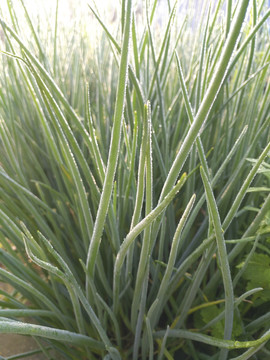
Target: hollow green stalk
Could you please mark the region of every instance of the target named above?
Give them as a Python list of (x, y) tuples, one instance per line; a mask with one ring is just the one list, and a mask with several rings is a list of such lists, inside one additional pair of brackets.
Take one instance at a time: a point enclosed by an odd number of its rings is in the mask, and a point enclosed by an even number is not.
[(93, 279), (96, 260), (105, 222), (111, 196), (113, 187), (113, 183), (117, 164), (119, 152), (122, 123), (122, 119), (125, 102), (125, 96), (127, 81), (128, 60), (129, 54), (129, 48), (131, 29), (132, 0), (127, 0), (127, 10), (125, 18), (125, 26), (122, 50), (121, 55), (119, 75), (118, 84), (117, 97), (116, 101), (111, 140), (108, 160), (103, 188), (100, 200), (91, 240), (87, 255), (87, 261), (86, 265), (87, 271), (87, 275)]

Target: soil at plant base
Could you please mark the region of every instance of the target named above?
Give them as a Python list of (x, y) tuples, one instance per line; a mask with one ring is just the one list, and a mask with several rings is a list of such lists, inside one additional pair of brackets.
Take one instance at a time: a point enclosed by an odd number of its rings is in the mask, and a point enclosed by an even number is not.
[[(39, 349), (39, 347), (35, 340), (32, 337), (13, 334), (0, 334), (0, 356), (7, 357), (16, 355)], [(41, 353), (37, 353), (39, 354), (34, 354), (30, 356), (24, 357), (22, 359), (29, 360), (48, 360), (48, 357)], [(13, 289), (8, 285), (0, 282), (0, 289), (10, 293)], [(59, 359), (59, 356), (55, 357), (50, 353), (52, 359)]]
[[(30, 337), (13, 334), (0, 334), (0, 355), (3, 357), (13, 356), (19, 354), (27, 352), (38, 349), (39, 348), (35, 340)], [(25, 357), (23, 357), (23, 359), (28, 360), (47, 360), (49, 359), (42, 354), (33, 354), (33, 355)]]

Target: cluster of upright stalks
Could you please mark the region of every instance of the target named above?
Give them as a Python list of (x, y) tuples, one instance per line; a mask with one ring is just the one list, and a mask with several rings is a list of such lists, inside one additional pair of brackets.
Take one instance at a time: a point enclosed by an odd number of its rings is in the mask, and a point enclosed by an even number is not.
[[(160, 2), (123, 0), (113, 23), (107, 25), (94, 3), (89, 4), (80, 23), (75, 15), (68, 25), (61, 16), (61, 2), (55, 1), (55, 12), (47, 18), (31, 16), (24, 0), (8, 0), (1, 5), (0, 129), (0, 281), (10, 284), (12, 292), (0, 290), (0, 332), (27, 335), (44, 339), (39, 344), (40, 351), (49, 359), (52, 347), (63, 359), (83, 359), (195, 359), (267, 359), (270, 353), (267, 342), (270, 338), (268, 303), (270, 286), (260, 278), (255, 282), (251, 269), (254, 259), (268, 260), (270, 197), (269, 155), (270, 151), (270, 102), (269, 63), (270, 59), (269, 8), (264, 0), (214, 1), (189, 2), (200, 7), (194, 15), (191, 10), (183, 16), (184, 0), (163, 3), (164, 19), (157, 21)], [(94, 45), (90, 40), (88, 20), (101, 28)], [(196, 15), (198, 25), (191, 20)], [(18, 359), (28, 354), (16, 354)]]

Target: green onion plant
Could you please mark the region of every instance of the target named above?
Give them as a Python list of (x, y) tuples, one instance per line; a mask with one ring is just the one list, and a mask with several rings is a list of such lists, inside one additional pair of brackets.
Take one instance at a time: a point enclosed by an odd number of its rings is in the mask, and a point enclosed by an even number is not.
[[(105, 14), (94, 2), (73, 5), (68, 21), (59, 0), (49, 12), (32, 12), (26, 0), (2, 0), (0, 8), (0, 282), (8, 284), (8, 290), (0, 289), (0, 332), (25, 335), (43, 339), (35, 353), (41, 351), (49, 360), (51, 348), (63, 359), (151, 360), (156, 359), (269, 359), (270, 353), (269, 304), (270, 300), (269, 271), (270, 195), (269, 159), (270, 151), (270, 60), (269, 3), (263, 0), (213, 1), (141, 1), (123, 0), (115, 6), (113, 18)], [(14, 354), (13, 359), (25, 358), (25, 354)]]

